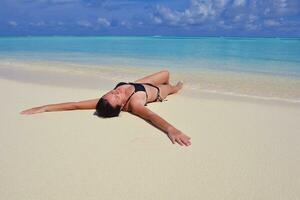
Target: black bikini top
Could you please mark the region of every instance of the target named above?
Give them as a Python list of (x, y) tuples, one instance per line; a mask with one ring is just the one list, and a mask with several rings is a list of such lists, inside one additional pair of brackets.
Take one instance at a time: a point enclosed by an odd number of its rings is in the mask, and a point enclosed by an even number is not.
[(130, 82), (128, 83), (124, 82), (120, 82), (115, 86), (114, 90), (115, 89), (120, 86), (129, 84), (134, 86), (135, 90), (134, 92), (143, 91), (147, 93), (144, 86), (143, 85), (143, 84), (138, 83), (134, 83)]
[(145, 106), (147, 105), (148, 95), (144, 86), (142, 85), (144, 84), (136, 83), (128, 82), (130, 83), (123, 82), (119, 82), (115, 87), (114, 89), (118, 88), (120, 86), (129, 84), (134, 86), (135, 90), (134, 91), (129, 97), (124, 105), (125, 106), (133, 95), (134, 94), (137, 92), (141, 91), (145, 92), (146, 96), (146, 101)]
[(115, 87), (114, 89), (118, 88), (120, 86), (129, 84), (134, 86), (135, 90), (134, 91), (129, 97), (124, 105), (125, 106), (133, 95), (134, 94), (137, 92), (141, 91), (145, 92), (146, 96), (146, 101), (145, 106), (147, 105), (148, 95), (146, 90), (143, 84), (148, 85), (154, 87), (158, 90), (156, 99), (152, 102), (158, 101), (162, 102), (163, 100), (163, 99), (160, 95), (160, 91), (159, 87), (158, 87), (154, 85), (149, 83), (145, 83), (141, 84), (142, 83), (137, 83), (127, 82), (129, 83), (123, 82), (119, 82)]

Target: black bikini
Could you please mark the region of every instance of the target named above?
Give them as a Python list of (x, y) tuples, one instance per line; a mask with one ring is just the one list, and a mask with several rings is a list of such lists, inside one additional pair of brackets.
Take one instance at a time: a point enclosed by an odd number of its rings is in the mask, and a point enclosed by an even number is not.
[(160, 91), (159, 87), (156, 86), (152, 84), (148, 83), (136, 83), (128, 82), (130, 83), (122, 82), (121, 82), (117, 84), (114, 89), (115, 89), (120, 86), (128, 84), (133, 85), (135, 89), (133, 93), (130, 95), (125, 104), (125, 106), (133, 95), (134, 94), (137, 92), (142, 91), (146, 93), (146, 101), (145, 105), (147, 105), (148, 95), (146, 90), (144, 86), (144, 85), (148, 85), (153, 87), (157, 89), (157, 96), (155, 100), (151, 102), (153, 102), (157, 101), (162, 102), (163, 100), (163, 99), (160, 95)]

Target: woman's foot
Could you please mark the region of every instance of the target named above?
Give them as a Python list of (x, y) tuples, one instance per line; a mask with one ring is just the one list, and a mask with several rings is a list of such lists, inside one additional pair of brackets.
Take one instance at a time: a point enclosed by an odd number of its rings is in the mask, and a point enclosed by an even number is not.
[(178, 81), (176, 85), (176, 86), (178, 89), (178, 90), (182, 89), (183, 85), (183, 81)]
[(175, 87), (177, 91), (175, 92), (177, 92), (182, 89), (183, 85), (183, 82), (182, 81), (178, 81), (176, 85), (175, 86)]
[(183, 86), (183, 82), (182, 81), (178, 81), (176, 85), (174, 85), (172, 89), (173, 89), (172, 93), (176, 93), (180, 90), (181, 90)]

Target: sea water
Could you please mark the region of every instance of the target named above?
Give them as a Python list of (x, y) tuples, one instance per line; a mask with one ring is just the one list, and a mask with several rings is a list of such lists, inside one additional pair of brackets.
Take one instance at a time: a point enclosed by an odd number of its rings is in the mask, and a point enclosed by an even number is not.
[[(300, 102), (300, 38), (262, 38), (228, 37), (174, 37), (168, 36), (140, 37), (114, 37), (103, 36), (99, 37), (0, 37), (0, 56), (1, 62), (13, 61), (28, 62), (39, 61), (39, 63), (48, 62), (73, 63), (82, 66), (82, 70), (87, 69), (91, 66), (100, 68), (104, 66), (116, 71), (127, 68), (134, 67), (134, 69), (153, 71), (161, 69), (168, 69), (173, 72), (177, 79), (182, 79), (186, 82), (187, 88), (196, 92), (203, 92), (266, 99), (280, 100), (292, 102)], [(49, 67), (49, 65), (40, 64), (45, 67)]]

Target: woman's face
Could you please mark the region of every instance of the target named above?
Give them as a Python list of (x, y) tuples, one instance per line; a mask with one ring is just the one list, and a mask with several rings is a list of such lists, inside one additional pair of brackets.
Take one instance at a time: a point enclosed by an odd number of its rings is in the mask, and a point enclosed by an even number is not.
[(115, 90), (112, 90), (107, 93), (102, 97), (107, 100), (113, 107), (122, 106), (122, 101), (123, 103), (122, 99), (123, 95), (122, 94), (118, 89), (113, 89)]

